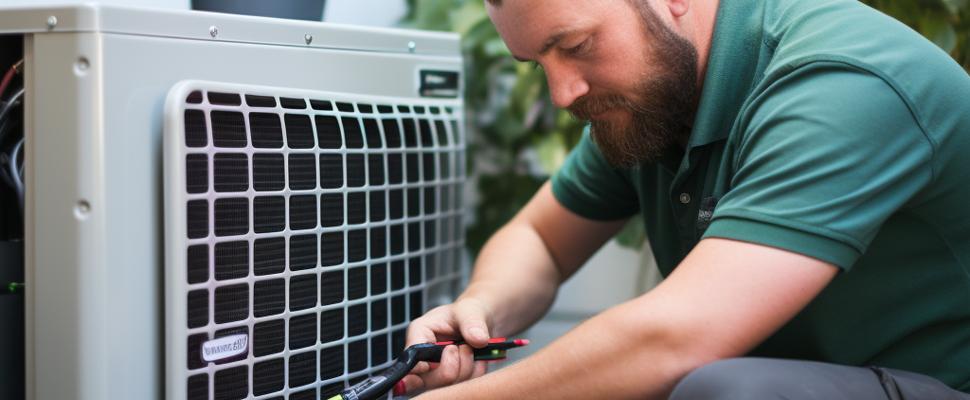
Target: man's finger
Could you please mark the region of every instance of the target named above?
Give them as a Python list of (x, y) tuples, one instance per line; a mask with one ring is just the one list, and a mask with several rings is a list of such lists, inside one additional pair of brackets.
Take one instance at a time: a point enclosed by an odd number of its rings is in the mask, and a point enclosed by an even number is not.
[(426, 387), (423, 380), (419, 375), (409, 374), (403, 378), (405, 393), (410, 395), (414, 395), (423, 391)]
[(415, 344), (432, 342), (436, 342), (436, 335), (432, 327), (428, 325), (430, 322), (423, 319), (414, 320), (410, 325), (407, 331), (405, 348)]
[(474, 371), (474, 357), (472, 347), (468, 346), (459, 346), (459, 370), (457, 382), (461, 382), (471, 378)]
[[(429, 368), (432, 364), (437, 365), (439, 363), (434, 363), (420, 362), (409, 374), (402, 379), (405, 393), (413, 396), (418, 394), (424, 390), (436, 388), (435, 386), (428, 386), (425, 382), (424, 375), (438, 368)], [(482, 376), (488, 372), (488, 366), (489, 362), (485, 361), (473, 361), (472, 372), (465, 380), (472, 379)], [(457, 383), (457, 381), (451, 383)]]
[(488, 367), (488, 363), (484, 361), (475, 361), (474, 364), (474, 371), (472, 374), (471, 379), (477, 378), (487, 373)]
[(459, 350), (457, 346), (451, 345), (445, 348), (441, 356), (441, 361), (438, 367), (433, 370), (421, 375), (425, 388), (432, 389), (453, 384), (458, 379), (460, 370)]
[(474, 347), (479, 348), (484, 347), (490, 338), (488, 328), (485, 319), (486, 312), (484, 308), (476, 302), (466, 300), (455, 304), (454, 313), (462, 334), (464, 341)]
[(407, 332), (405, 346), (406, 347), (416, 344), (442, 341), (456, 339), (459, 335), (458, 323), (450, 307), (441, 306), (430, 311), (423, 316), (411, 322)]
[(430, 363), (422, 361), (417, 363), (410, 373), (413, 374), (418, 375), (423, 374), (428, 371), (432, 369), (429, 364)]

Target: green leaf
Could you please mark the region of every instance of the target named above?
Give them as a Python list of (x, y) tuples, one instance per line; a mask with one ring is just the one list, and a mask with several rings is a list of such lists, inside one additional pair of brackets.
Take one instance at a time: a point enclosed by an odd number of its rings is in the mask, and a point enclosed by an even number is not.
[(491, 26), (490, 21), (485, 13), (483, 3), (479, 1), (466, 1), (464, 4), (450, 13), (450, 18), (453, 31), (464, 36), (474, 27), (483, 23)]
[(506, 170), (495, 174), (482, 174), (479, 179), (478, 186), (481, 197), (475, 223), (469, 228), (467, 237), (469, 245), (476, 254), (491, 235), (512, 218), (526, 203), (542, 184), (544, 180), (520, 174), (512, 170)]
[(539, 162), (545, 173), (551, 175), (561, 167), (565, 159), (569, 149), (566, 145), (563, 135), (554, 133), (546, 134), (540, 135), (535, 147)]
[(965, 10), (970, 5), (970, 1), (966, 0), (942, 0), (942, 2), (950, 14), (954, 15), (958, 14), (961, 10)]
[(490, 57), (503, 56), (510, 57), (511, 53), (507, 46), (504, 42), (500, 37), (495, 37), (484, 42), (483, 49), (486, 55)]
[(432, 0), (416, 0), (414, 7), (421, 11), (415, 14), (415, 19), (414, 24), (423, 29), (427, 29), (443, 31), (447, 31), (451, 30), (451, 26), (449, 16), (450, 11), (454, 4), (452, 1)]
[(939, 15), (933, 14), (929, 14), (923, 16), (920, 20), (920, 29), (926, 37), (935, 43), (947, 53), (952, 52), (956, 46), (957, 38), (956, 33), (952, 25), (949, 24), (947, 20)]

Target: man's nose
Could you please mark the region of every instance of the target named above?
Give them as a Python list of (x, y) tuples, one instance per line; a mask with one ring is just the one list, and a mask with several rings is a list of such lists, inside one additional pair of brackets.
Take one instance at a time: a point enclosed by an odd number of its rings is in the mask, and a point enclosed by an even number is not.
[(550, 96), (554, 104), (560, 108), (565, 108), (569, 106), (578, 98), (589, 92), (589, 85), (579, 72), (566, 66), (555, 66), (545, 68), (548, 83), (550, 90)]

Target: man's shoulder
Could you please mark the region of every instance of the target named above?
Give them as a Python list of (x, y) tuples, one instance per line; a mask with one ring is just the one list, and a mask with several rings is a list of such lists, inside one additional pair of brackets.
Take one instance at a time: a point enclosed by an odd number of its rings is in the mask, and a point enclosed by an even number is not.
[(948, 97), (938, 96), (940, 90), (945, 93), (955, 89), (970, 90), (970, 79), (965, 70), (948, 55), (934, 44), (902, 23), (858, 1), (850, 0), (829, 0), (805, 1), (779, 0), (771, 3), (764, 19), (765, 45), (771, 49), (769, 61), (759, 85), (763, 87), (797, 70), (821, 67), (828, 68), (836, 64), (871, 74), (883, 80), (910, 103), (932, 103), (950, 101)]
[(827, 0), (808, 2), (779, 0), (766, 12), (764, 26), (766, 38), (765, 45), (772, 49), (764, 72), (754, 85), (747, 109), (749, 114), (759, 111), (755, 105), (773, 96), (802, 98), (803, 109), (825, 112), (824, 118), (835, 128), (844, 129), (847, 122), (867, 119), (870, 130), (857, 130), (849, 133), (859, 136), (883, 137), (906, 130), (921, 134), (939, 157), (935, 162), (934, 170), (945, 170), (944, 163), (956, 153), (966, 154), (970, 147), (964, 140), (956, 141), (956, 145), (944, 145), (970, 131), (970, 102), (964, 101), (970, 90), (970, 75), (945, 52), (903, 24), (857, 1)]
[[(759, 111), (757, 106), (773, 96), (801, 99), (802, 110), (826, 112), (825, 118), (836, 126), (845, 119), (857, 120), (860, 112), (867, 111), (876, 135), (911, 126), (924, 135), (933, 146), (970, 129), (970, 102), (965, 101), (966, 93), (970, 93), (970, 77), (964, 69), (934, 44), (900, 22), (855, 0), (821, 0), (809, 2), (789, 0), (768, 2), (763, 24), (768, 55), (763, 72), (753, 86), (746, 109), (749, 114)], [(887, 103), (901, 103), (907, 118), (886, 114), (900, 111), (900, 107), (889, 107)], [(856, 131), (852, 134), (863, 135), (868, 133)]]

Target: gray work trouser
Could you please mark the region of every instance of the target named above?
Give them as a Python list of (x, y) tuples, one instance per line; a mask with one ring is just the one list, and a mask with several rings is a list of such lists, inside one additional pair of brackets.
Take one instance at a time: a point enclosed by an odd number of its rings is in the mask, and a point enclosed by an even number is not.
[(809, 361), (762, 358), (736, 358), (711, 363), (692, 372), (679, 382), (671, 395), (670, 400), (713, 399), (717, 400), (740, 399), (771, 399), (804, 400), (812, 399), (841, 400), (970, 400), (970, 394), (959, 392), (928, 376), (888, 368), (856, 367)]

